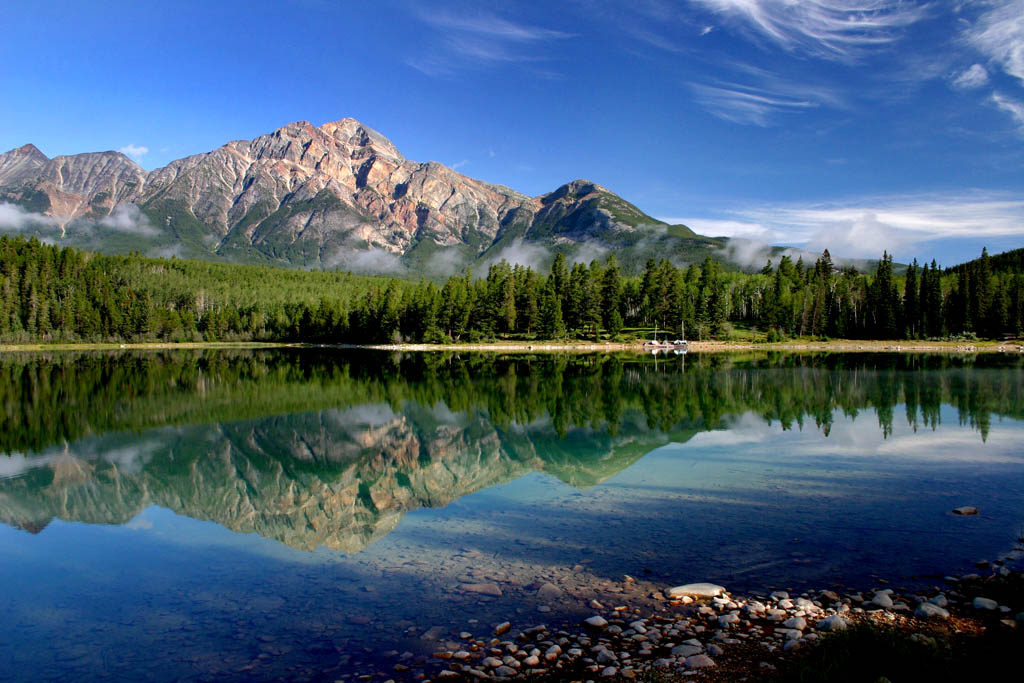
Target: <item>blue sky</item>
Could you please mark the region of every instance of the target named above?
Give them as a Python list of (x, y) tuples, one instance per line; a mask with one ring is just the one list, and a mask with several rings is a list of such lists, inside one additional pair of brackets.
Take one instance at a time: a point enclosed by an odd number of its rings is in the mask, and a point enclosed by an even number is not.
[(819, 248), (850, 256), (875, 256), (887, 248), (901, 261), (916, 257), (954, 263), (976, 255), (984, 244), (994, 251), (1024, 246), (1024, 0), (907, 2), (875, 0), (664, 0), (532, 2), (291, 1), (107, 2), (6, 3), (0, 43), (0, 149), (32, 142), (49, 155), (123, 148), (148, 169), (301, 119), (319, 124), (349, 115), (382, 132), (410, 159), (440, 161), (470, 175), (536, 196), (580, 176), (601, 183), (657, 218), (688, 223), (701, 233)]

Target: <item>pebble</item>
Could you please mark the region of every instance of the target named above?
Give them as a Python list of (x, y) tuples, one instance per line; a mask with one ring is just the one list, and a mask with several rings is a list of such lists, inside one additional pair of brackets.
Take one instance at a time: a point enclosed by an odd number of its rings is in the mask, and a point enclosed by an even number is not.
[(743, 609), (749, 614), (760, 614), (765, 612), (766, 608), (764, 604), (760, 602), (756, 601), (751, 601), (746, 604)]
[(477, 594), (493, 597), (502, 597), (502, 592), (499, 586), (493, 583), (477, 583), (473, 584), (463, 584), (459, 587), (462, 591)]
[(607, 620), (602, 617), (597, 615), (585, 619), (583, 623), (588, 626), (592, 628), (598, 629), (602, 629), (607, 628), (608, 624)]
[(841, 615), (836, 614), (825, 618), (817, 622), (816, 626), (819, 631), (833, 632), (845, 629), (848, 625)]
[(495, 627), (494, 631), (494, 635), (497, 636), (503, 635), (509, 632), (511, 628), (511, 623), (506, 621), (502, 623)]
[(807, 624), (806, 620), (802, 617), (793, 617), (784, 621), (783, 624), (786, 628), (802, 631), (806, 628)]
[(998, 603), (994, 600), (982, 597), (975, 597), (972, 604), (974, 608), (980, 610), (995, 610), (999, 607)]
[(689, 657), (703, 652), (704, 648), (699, 645), (692, 645), (684, 644), (674, 647), (671, 651), (671, 655), (676, 656)]
[(549, 582), (545, 582), (537, 591), (537, 597), (542, 600), (549, 601), (555, 600), (561, 598), (564, 592), (560, 588)]
[(718, 621), (721, 626), (726, 626), (740, 622), (740, 615), (733, 613), (729, 613), (719, 617)]
[(916, 609), (914, 613), (915, 617), (923, 619), (942, 618), (947, 618), (951, 615), (947, 610), (935, 604), (928, 602), (922, 602)]
[(688, 669), (699, 669), (713, 667), (715, 666), (715, 662), (708, 656), (704, 654), (698, 654), (686, 658), (683, 665)]
[(875, 606), (887, 609), (893, 607), (893, 602), (888, 593), (881, 591), (875, 594), (871, 602)]
[(611, 666), (608, 666), (601, 671), (600, 675), (603, 677), (611, 677), (615, 676), (618, 672), (616, 668)]

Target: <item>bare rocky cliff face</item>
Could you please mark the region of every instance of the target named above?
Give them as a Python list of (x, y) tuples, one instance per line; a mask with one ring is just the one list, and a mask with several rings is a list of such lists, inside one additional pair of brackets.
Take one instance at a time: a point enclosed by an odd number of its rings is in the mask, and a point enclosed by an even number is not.
[[(452, 249), (468, 263), (496, 246), (523, 239), (554, 245), (573, 245), (596, 240), (610, 243), (643, 227), (668, 228), (597, 184), (578, 180), (534, 199), (508, 188), (476, 180), (436, 162), (419, 163), (406, 159), (385, 136), (350, 118), (318, 126), (299, 121), (249, 141), (233, 141), (213, 151), (178, 160), (149, 173), (117, 151), (48, 158), (30, 144), (0, 155), (0, 199), (51, 218), (71, 245), (117, 252), (147, 246), (176, 247), (183, 256), (223, 257), (228, 260), (274, 262), (284, 265), (329, 267), (351, 265), (353, 255), (377, 251), (406, 260), (416, 251), (421, 262), (441, 249)], [(139, 227), (125, 221), (103, 220), (125, 206), (138, 207)]]

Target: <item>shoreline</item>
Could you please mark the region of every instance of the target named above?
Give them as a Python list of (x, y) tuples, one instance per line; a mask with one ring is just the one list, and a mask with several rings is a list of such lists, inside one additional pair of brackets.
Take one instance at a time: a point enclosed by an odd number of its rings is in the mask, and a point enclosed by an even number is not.
[[(143, 350), (190, 350), (300, 348), (361, 349), (400, 352), (570, 353), (625, 353), (652, 354), (659, 350), (644, 347), (644, 342), (499, 342), (439, 344), (417, 343), (385, 344), (339, 344), (304, 342), (149, 342), (127, 343), (52, 343), (0, 344), (0, 353)], [(827, 341), (794, 341), (772, 343), (717, 341), (691, 341), (687, 350), (691, 353), (715, 353), (749, 351), (784, 352), (901, 353), (1024, 353), (1024, 345), (1018, 340), (1001, 342), (993, 341), (964, 342), (944, 341), (831, 340)]]
[[(994, 562), (978, 562), (980, 572), (943, 578), (945, 586), (919, 590), (889, 587), (883, 578), (870, 591), (836, 587), (795, 593), (769, 588), (739, 596), (716, 584), (698, 583), (652, 591), (656, 606), (641, 609), (627, 599), (614, 603), (589, 602), (589, 616), (569, 626), (570, 610), (552, 625), (522, 623), (520, 614), (500, 623), (479, 624), (478, 633), (463, 632), (441, 639), (430, 656), (391, 652), (391, 668), (342, 673), (337, 680), (533, 680), (682, 681), (786, 680), (795, 669), (813, 667), (815, 657), (869, 659), (877, 653), (856, 651), (873, 640), (898, 639), (899, 655), (905, 658), (906, 648), (918, 648), (925, 657), (950, 652), (954, 664), (974, 666), (969, 653), (983, 644), (1005, 650), (1000, 639), (1017, 635), (1024, 626), (1024, 572), (1021, 563), (1024, 553), (1021, 547)], [(637, 580), (625, 575), (623, 585), (637, 585)]]

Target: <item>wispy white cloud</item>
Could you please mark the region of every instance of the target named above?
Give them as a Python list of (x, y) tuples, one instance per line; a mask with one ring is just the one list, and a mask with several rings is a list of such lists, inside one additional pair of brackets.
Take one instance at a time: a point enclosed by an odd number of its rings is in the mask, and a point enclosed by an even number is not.
[(417, 13), (419, 19), (435, 30), (433, 49), (422, 56), (406, 60), (409, 65), (430, 76), (446, 76), (467, 69), (493, 66), (512, 63), (525, 63), (542, 61), (544, 57), (537, 47), (548, 42), (574, 38), (575, 34), (512, 21), (490, 13), (457, 14), (452, 12), (423, 10)]
[(539, 244), (525, 242), (521, 239), (516, 239), (498, 253), (484, 260), (481, 265), (479, 273), (486, 274), (486, 268), (503, 260), (512, 265), (520, 265), (540, 270), (550, 262), (552, 256), (548, 250)]
[(118, 232), (153, 236), (160, 233), (135, 204), (128, 203), (116, 206), (111, 214), (95, 222), (95, 226)]
[(848, 60), (858, 57), (867, 50), (892, 43), (901, 36), (901, 30), (924, 18), (929, 10), (927, 5), (878, 0), (690, 0), (694, 4), (699, 5), (717, 14), (761, 38), (776, 44), (787, 50), (833, 59)]
[(995, 63), (1001, 66), (1006, 73), (1024, 82), (1024, 0), (1006, 0), (1001, 2), (985, 3), (991, 8), (981, 14), (976, 22), (967, 29), (964, 36), (968, 43)]
[(835, 255), (853, 258), (875, 258), (884, 250), (908, 256), (918, 246), (938, 239), (1024, 237), (1024, 196), (981, 191), (959, 195), (908, 195), (884, 197), (871, 197), (828, 203), (753, 206), (728, 212), (725, 218), (663, 217), (666, 222), (683, 222), (699, 233), (732, 237), (761, 243), (798, 245), (813, 253), (827, 248)]
[(1015, 99), (998, 92), (994, 92), (990, 100), (1000, 109), (1010, 114), (1017, 124), (1021, 132), (1024, 133), (1024, 102)]
[(46, 228), (56, 228), (58, 224), (54, 218), (37, 213), (29, 212), (17, 205), (9, 203), (0, 203), (0, 229), (11, 231), (19, 231)]
[(118, 149), (120, 152), (138, 161), (150, 151), (147, 146), (138, 146), (134, 144), (129, 144)]
[(986, 84), (989, 79), (987, 70), (980, 64), (975, 64), (957, 75), (952, 79), (951, 83), (954, 88), (964, 90), (976, 89)]
[(405, 271), (399, 256), (393, 253), (379, 248), (357, 249), (341, 247), (330, 257), (325, 260), (325, 265), (330, 268), (337, 268), (358, 273), (389, 274), (396, 274)]
[(469, 159), (463, 159), (450, 165), (451, 168), (456, 170), (469, 164)]
[(709, 25), (701, 28), (699, 32), (699, 36), (705, 36), (715, 30), (715, 27)]
[(764, 126), (769, 125), (773, 114), (798, 112), (819, 107), (820, 103), (803, 92), (788, 92), (776, 91), (735, 83), (727, 83), (712, 85), (697, 83), (689, 84), (698, 101), (710, 112), (719, 118), (741, 124)]

